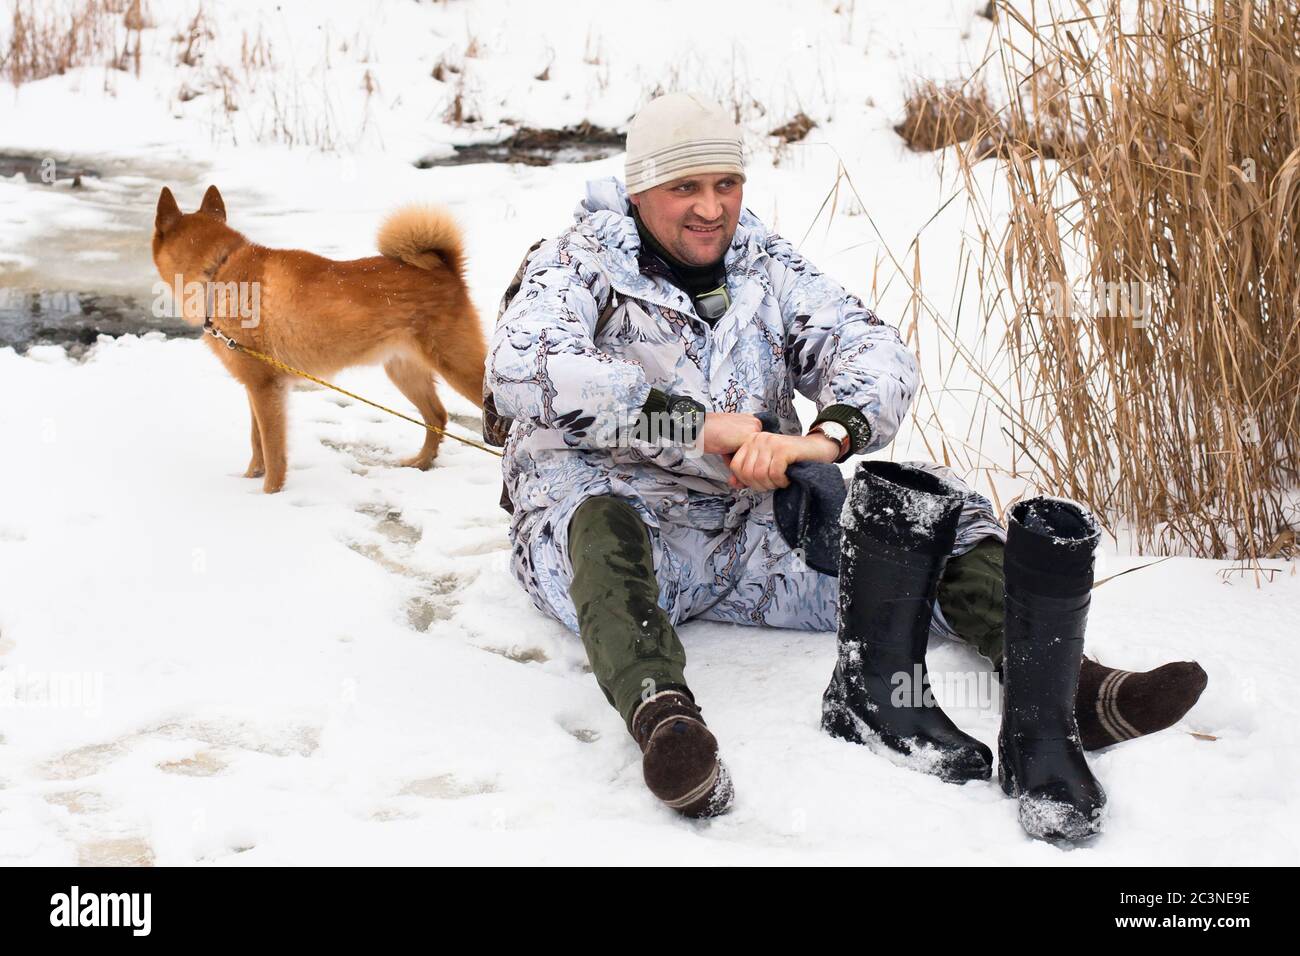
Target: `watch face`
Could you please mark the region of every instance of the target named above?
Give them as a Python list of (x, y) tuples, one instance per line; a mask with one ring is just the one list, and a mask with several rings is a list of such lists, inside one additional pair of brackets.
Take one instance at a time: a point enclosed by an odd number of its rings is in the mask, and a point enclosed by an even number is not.
[(689, 407), (684, 408), (675, 408), (670, 411), (670, 416), (674, 423), (686, 428), (693, 428), (697, 427), (703, 415), (699, 410)]
[(703, 422), (705, 410), (703, 405), (691, 399), (683, 398), (678, 398), (672, 404), (669, 410), (669, 416), (677, 433), (678, 440), (685, 442), (693, 442), (698, 434)]

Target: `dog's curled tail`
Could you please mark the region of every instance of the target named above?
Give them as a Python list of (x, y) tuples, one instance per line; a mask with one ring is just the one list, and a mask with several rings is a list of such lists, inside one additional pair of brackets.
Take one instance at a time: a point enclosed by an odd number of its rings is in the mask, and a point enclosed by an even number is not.
[(378, 232), (377, 245), (381, 254), (423, 269), (432, 269), (439, 260), (456, 274), (463, 276), (463, 244), (460, 229), (454, 218), (447, 209), (435, 206), (413, 205), (397, 209), (385, 219)]

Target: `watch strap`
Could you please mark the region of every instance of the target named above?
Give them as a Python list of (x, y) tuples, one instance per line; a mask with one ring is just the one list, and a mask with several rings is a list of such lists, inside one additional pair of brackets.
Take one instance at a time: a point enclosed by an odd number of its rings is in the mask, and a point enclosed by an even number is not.
[(841, 425), (847, 430), (849, 437), (849, 448), (841, 461), (849, 456), (865, 453), (869, 448), (873, 433), (871, 426), (864, 414), (858, 409), (846, 404), (833, 404), (822, 408), (809, 431), (826, 421), (834, 422)]

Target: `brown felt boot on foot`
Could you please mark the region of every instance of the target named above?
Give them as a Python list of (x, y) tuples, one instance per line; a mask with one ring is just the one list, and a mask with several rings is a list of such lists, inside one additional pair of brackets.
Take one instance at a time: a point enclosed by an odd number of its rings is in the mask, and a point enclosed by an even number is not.
[(1176, 723), (1194, 706), (1207, 684), (1208, 676), (1196, 662), (1171, 662), (1147, 672), (1131, 672), (1109, 668), (1085, 657), (1081, 665), (1075, 711), (1081, 742), (1084, 749), (1090, 751), (1165, 729)]
[(720, 815), (730, 809), (733, 793), (730, 777), (718, 754), (717, 741), (700, 716), (700, 711), (688, 695), (677, 691), (662, 691), (639, 705), (631, 721), (632, 735), (642, 750), (644, 779), (651, 792), (669, 807), (688, 817), (708, 817)]

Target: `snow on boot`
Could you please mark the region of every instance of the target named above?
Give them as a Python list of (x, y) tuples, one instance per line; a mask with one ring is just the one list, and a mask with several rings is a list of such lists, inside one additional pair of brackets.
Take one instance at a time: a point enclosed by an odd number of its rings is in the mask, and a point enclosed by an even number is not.
[(667, 806), (688, 817), (712, 817), (728, 812), (733, 798), (733, 788), (729, 774), (719, 758), (717, 741), (705, 724), (697, 707), (688, 695), (675, 691), (664, 691), (650, 697), (639, 705), (631, 720), (631, 732), (643, 752), (643, 775), (648, 788)]
[(1168, 728), (1182, 718), (1196, 703), (1208, 682), (1206, 672), (1195, 662), (1170, 662), (1147, 672), (1131, 672), (1110, 668), (1085, 657), (1082, 663), (1075, 706), (1075, 714), (1083, 747), (1090, 751)]
[(1090, 771), (1081, 745), (1074, 710), (1093, 575), (1093, 551), (1100, 535), (1092, 516), (1070, 501), (1036, 497), (1016, 504), (1011, 511), (1005, 555), (1005, 635), (1002, 721), (999, 737), (999, 779), (1005, 793), (1019, 798), (1019, 819), (1026, 832), (1038, 839), (1078, 841), (1100, 831), (1106, 798), (1103, 788)]
[(901, 764), (957, 784), (991, 777), (992, 756), (988, 747), (958, 729), (933, 699), (924, 659), (938, 583), (954, 542), (962, 503), (952, 487), (935, 475), (897, 463), (873, 460), (859, 466), (843, 515), (843, 538), (839, 580), (840, 619), (837, 663), (823, 699), (822, 728), (833, 736), (866, 745)]

